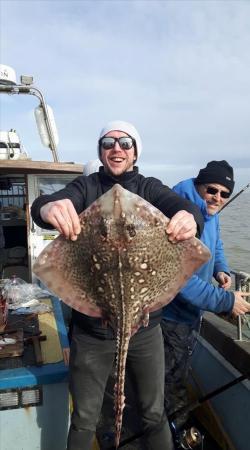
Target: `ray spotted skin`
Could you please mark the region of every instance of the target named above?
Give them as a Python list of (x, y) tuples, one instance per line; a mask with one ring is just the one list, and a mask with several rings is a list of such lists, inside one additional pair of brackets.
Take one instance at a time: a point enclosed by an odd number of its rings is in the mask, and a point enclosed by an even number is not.
[(174, 244), (170, 242), (166, 233), (166, 228), (169, 221), (159, 210), (140, 197), (124, 189), (118, 184), (97, 200), (80, 215), (81, 232), (76, 241), (70, 241), (60, 236), (43, 251), (35, 263), (34, 272), (48, 287), (66, 303), (73, 308), (92, 317), (101, 317), (110, 323), (117, 335), (117, 355), (116, 364), (117, 380), (115, 390), (116, 430), (116, 444), (118, 448), (122, 423), (122, 416), (125, 398), (124, 393), (125, 371), (128, 348), (130, 338), (142, 325), (147, 326), (149, 313), (160, 308), (171, 301), (195, 270), (209, 259), (209, 251), (198, 239), (194, 238)]

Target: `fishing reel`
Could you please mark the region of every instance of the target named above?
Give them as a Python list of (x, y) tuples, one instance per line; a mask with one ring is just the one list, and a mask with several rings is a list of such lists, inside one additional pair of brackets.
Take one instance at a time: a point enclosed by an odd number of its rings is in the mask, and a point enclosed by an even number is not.
[(204, 437), (196, 427), (192, 427), (184, 430), (177, 431), (173, 423), (171, 425), (173, 431), (174, 436), (175, 448), (178, 449), (183, 449), (187, 450), (192, 449), (196, 447), (201, 444), (201, 450), (203, 449), (203, 441)]

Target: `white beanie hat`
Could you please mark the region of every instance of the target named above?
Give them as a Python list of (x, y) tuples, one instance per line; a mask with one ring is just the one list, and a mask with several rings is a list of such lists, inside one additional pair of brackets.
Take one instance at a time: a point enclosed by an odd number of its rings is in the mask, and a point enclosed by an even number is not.
[(98, 172), (99, 170), (99, 168), (102, 164), (99, 159), (95, 159), (97, 160), (91, 160), (87, 162), (84, 166), (83, 171), (83, 175), (87, 176), (95, 172)]
[[(108, 133), (108, 132), (118, 130), (116, 131), (121, 131), (126, 133), (134, 139), (136, 143), (136, 155), (138, 160), (142, 150), (142, 144), (140, 136), (138, 132), (134, 126), (127, 122), (118, 120), (116, 121), (112, 121), (108, 123), (107, 124), (101, 131), (99, 138), (100, 139)], [(100, 149), (98, 144), (98, 154), (100, 157)]]

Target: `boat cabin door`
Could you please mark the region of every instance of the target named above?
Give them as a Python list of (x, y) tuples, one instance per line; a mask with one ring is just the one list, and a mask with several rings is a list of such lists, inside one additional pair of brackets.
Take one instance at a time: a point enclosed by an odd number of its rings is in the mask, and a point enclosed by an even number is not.
[[(66, 184), (74, 179), (76, 175), (55, 174), (35, 175), (27, 175), (28, 179), (28, 194), (29, 212), (34, 199), (41, 195), (51, 194), (65, 187)], [(31, 269), (31, 274), (32, 282), (36, 282), (36, 278), (32, 271), (33, 264), (40, 253), (49, 243), (57, 237), (59, 233), (55, 230), (42, 229), (35, 224), (32, 219), (29, 213), (28, 247), (29, 245), (29, 265)]]
[(7, 173), (0, 176), (0, 279), (10, 278), (15, 275), (27, 282), (35, 282), (36, 278), (32, 272), (33, 263), (42, 250), (58, 235), (58, 231), (42, 229), (35, 224), (32, 219), (30, 213), (30, 209), (33, 202), (39, 195), (50, 194), (64, 188), (66, 184), (75, 178), (77, 174), (33, 174)]
[(0, 175), (0, 278), (10, 278), (14, 275), (26, 281), (30, 281), (30, 274), (28, 264), (28, 245), (27, 222), (27, 180), (24, 174), (5, 173)]

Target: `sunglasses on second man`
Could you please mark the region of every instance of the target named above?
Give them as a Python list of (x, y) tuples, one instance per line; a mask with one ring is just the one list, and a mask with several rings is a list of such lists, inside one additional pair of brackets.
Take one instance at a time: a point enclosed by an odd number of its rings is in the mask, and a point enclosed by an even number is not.
[(230, 192), (222, 191), (214, 187), (210, 186), (206, 186), (206, 191), (208, 194), (215, 195), (219, 192), (221, 197), (225, 199), (229, 198), (231, 194)]
[(127, 136), (123, 136), (118, 138), (114, 137), (102, 137), (99, 141), (99, 145), (105, 150), (109, 150), (115, 147), (115, 143), (118, 142), (121, 149), (124, 150), (130, 150), (134, 145), (135, 147), (135, 140), (131, 137)]

